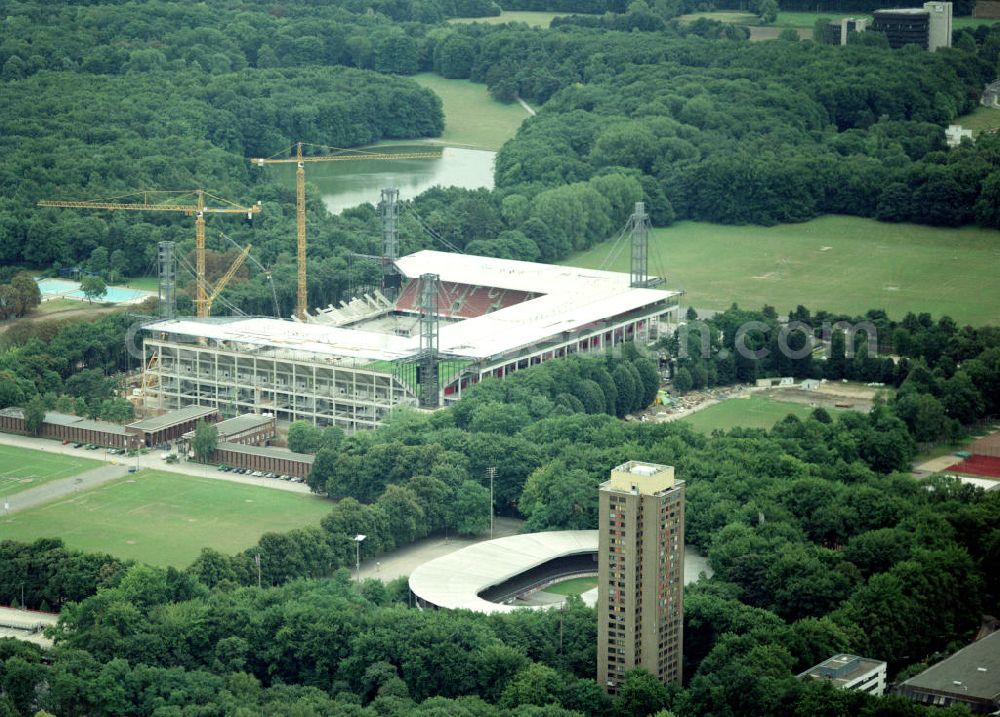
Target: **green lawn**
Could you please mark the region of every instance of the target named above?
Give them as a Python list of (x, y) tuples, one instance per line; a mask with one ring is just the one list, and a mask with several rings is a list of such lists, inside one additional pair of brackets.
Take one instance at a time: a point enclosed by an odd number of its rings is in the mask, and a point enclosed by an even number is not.
[[(721, 310), (736, 302), (744, 307), (757, 308), (768, 302), (784, 313), (801, 303), (810, 308), (857, 314), (873, 308), (884, 308), (893, 318), (902, 318), (907, 311), (946, 314), (963, 323), (1000, 325), (1000, 282), (995, 271), (1000, 262), (1000, 232), (972, 227), (945, 229), (905, 224), (889, 224), (856, 217), (824, 216), (806, 223), (771, 226), (727, 226), (685, 221), (671, 227), (654, 229), (650, 237), (650, 271), (667, 278), (667, 287), (685, 289), (684, 305)], [(610, 265), (605, 266), (612, 243), (608, 242), (572, 256), (561, 263), (584, 267), (628, 271), (629, 253), (624, 249)]]
[(727, 430), (738, 427), (769, 429), (790, 413), (804, 419), (814, 410), (803, 404), (778, 401), (758, 395), (752, 395), (747, 398), (732, 398), (694, 413), (687, 417), (680, 419), (700, 433), (709, 433), (716, 429)]
[(570, 596), (571, 595), (577, 596), (594, 588), (597, 586), (597, 576), (588, 576), (586, 577), (573, 578), (556, 583), (545, 588), (544, 591), (551, 594)]
[(796, 28), (813, 28), (817, 19), (824, 18), (832, 20), (838, 20), (845, 17), (868, 17), (863, 13), (822, 13), (800, 12), (779, 12), (777, 19), (772, 25), (760, 25), (758, 18), (755, 14), (751, 13), (732, 11), (721, 11), (719, 12), (700, 12), (683, 15), (677, 18), (681, 22), (691, 22), (700, 18), (704, 18), (721, 22), (740, 25), (783, 28), (789, 27)]
[(315, 524), (332, 509), (330, 501), (319, 497), (241, 484), (214, 478), (196, 477), (152, 471), (141, 472), (107, 483), (88, 491), (0, 519), (0, 536), (28, 541), (43, 537), (60, 537), (72, 548), (90, 552), (99, 551), (156, 565), (185, 567), (198, 555), (202, 547), (211, 547), (228, 554), (252, 546), (264, 532), (281, 531)]
[(6, 496), (41, 485), (48, 482), (73, 476), (100, 466), (102, 462), (77, 455), (82, 449), (63, 448), (61, 444), (53, 442), (51, 450), (44, 451), (0, 445), (0, 497)]
[(498, 16), (471, 18), (453, 18), (448, 22), (464, 24), (472, 23), (499, 24), (517, 22), (525, 23), (533, 27), (548, 28), (553, 18), (575, 14), (585, 14), (583, 13), (528, 11), (504, 11)]
[(529, 117), (528, 113), (517, 103), (505, 104), (493, 99), (484, 84), (474, 83), (468, 80), (446, 79), (431, 73), (422, 73), (412, 77), (422, 86), (434, 91), (442, 100), (445, 117), (445, 128), (440, 139), (443, 143), (453, 146), (483, 149), (496, 151), (515, 134), (523, 121)]
[(44, 314), (49, 314), (62, 311), (76, 309), (80, 309), (85, 307), (85, 303), (71, 299), (57, 298), (41, 302), (32, 312), (33, 315)]
[(981, 106), (978, 106), (973, 112), (959, 117), (953, 122), (965, 128), (973, 130), (975, 136), (986, 130), (995, 129), (1000, 127), (1000, 109)]
[(159, 285), (158, 277), (154, 276), (148, 277), (131, 277), (120, 282), (119, 285), (123, 285), (133, 289), (145, 291), (158, 291)]

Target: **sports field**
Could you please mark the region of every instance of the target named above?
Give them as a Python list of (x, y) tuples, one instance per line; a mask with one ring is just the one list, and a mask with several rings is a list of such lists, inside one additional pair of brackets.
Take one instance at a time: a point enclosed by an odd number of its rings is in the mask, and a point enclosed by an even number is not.
[(498, 16), (471, 18), (453, 18), (448, 22), (460, 24), (476, 23), (497, 24), (516, 22), (524, 23), (532, 27), (548, 28), (553, 18), (565, 16), (572, 14), (587, 14), (585, 13), (553, 12), (536, 11), (504, 11)]
[(807, 418), (813, 409), (802, 404), (778, 401), (761, 396), (752, 395), (746, 398), (732, 398), (694, 413), (680, 420), (691, 426), (696, 431), (707, 434), (717, 429), (726, 431), (736, 427), (769, 429), (790, 413), (802, 419)]
[[(1000, 231), (969, 227), (947, 229), (907, 224), (889, 224), (856, 217), (826, 216), (804, 223), (773, 226), (728, 226), (686, 221), (670, 227), (655, 229), (650, 236), (650, 272), (666, 277), (667, 287), (685, 289), (684, 304), (699, 308), (725, 309), (734, 302), (745, 308), (757, 308), (767, 303), (786, 313), (800, 303), (811, 308), (859, 315), (872, 308), (884, 308), (892, 318), (902, 318), (908, 311), (929, 312), (935, 317), (947, 314), (961, 323), (1000, 325), (1000, 285), (995, 272), (1000, 263)], [(609, 264), (610, 241), (565, 259), (563, 264), (628, 272), (629, 252), (623, 248)]]
[(439, 140), (434, 140), (452, 146), (474, 148), (496, 151), (515, 134), (523, 121), (530, 116), (518, 103), (505, 104), (493, 99), (484, 84), (474, 83), (468, 80), (446, 79), (432, 73), (421, 73), (412, 77), (420, 85), (433, 91), (441, 98), (445, 117), (445, 128)]
[(573, 578), (556, 583), (545, 588), (544, 592), (552, 594), (569, 596), (573, 595), (577, 596), (594, 588), (597, 586), (597, 577), (593, 576)]
[(67, 454), (59, 452), (62, 448), (60, 444), (53, 442), (51, 451), (43, 451), (0, 445), (0, 497), (8, 496), (18, 492), (39, 486), (51, 481), (70, 477), (103, 465), (99, 461), (71, 454), (72, 448), (65, 449)]
[(320, 497), (240, 484), (228, 481), (152, 471), (141, 471), (90, 490), (0, 519), (0, 536), (28, 541), (43, 537), (61, 537), (69, 547), (87, 551), (100, 551), (157, 565), (184, 567), (196, 557), (202, 547), (211, 547), (226, 553), (232, 553), (253, 545), (263, 533), (317, 524), (331, 510), (331, 502)]
[[(755, 14), (735, 11), (720, 11), (718, 12), (700, 12), (683, 15), (676, 18), (681, 22), (691, 22), (697, 19), (702, 18), (733, 24), (765, 28), (789, 28), (812, 29), (818, 19), (838, 20), (846, 17), (871, 19), (871, 13), (807, 12), (791, 12), (785, 11), (779, 12), (776, 21), (770, 25), (760, 25), (758, 18)], [(953, 22), (953, 29), (957, 30), (966, 29), (973, 29), (980, 25), (990, 25), (999, 21), (991, 19), (979, 19), (971, 17), (954, 17)]]
[(975, 110), (954, 120), (954, 123), (973, 131), (974, 136), (977, 136), (984, 131), (1000, 128), (1000, 109), (982, 106), (978, 106)]

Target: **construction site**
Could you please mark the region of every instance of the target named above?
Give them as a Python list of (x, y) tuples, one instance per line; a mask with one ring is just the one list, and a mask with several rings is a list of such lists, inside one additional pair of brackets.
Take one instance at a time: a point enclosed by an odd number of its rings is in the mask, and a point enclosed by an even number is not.
[[(158, 316), (143, 321), (141, 385), (130, 396), (142, 414), (153, 416), (194, 407), (213, 408), (223, 419), (248, 414), (268, 414), (283, 423), (302, 419), (320, 427), (335, 425), (349, 432), (377, 427), (399, 405), (432, 410), (458, 400), (466, 388), (488, 377), (501, 378), (538, 363), (582, 353), (603, 352), (627, 341), (650, 342), (677, 325), (679, 292), (663, 289), (664, 279), (649, 273), (649, 218), (642, 202), (637, 202), (612, 251), (631, 253), (630, 273), (584, 269), (464, 254), (428, 230), (451, 251), (425, 250), (399, 257), (399, 189), (382, 189), (378, 210), (381, 222), (381, 254), (352, 256), (378, 264), (379, 285), (335, 306), (311, 309), (308, 301), (305, 164), (319, 162), (437, 157), (437, 152), (393, 153), (325, 148), (335, 153), (306, 155), (300, 142), (288, 156), (250, 160), (253, 167), (296, 163), (297, 286), (295, 311), (290, 318), (281, 318), (275, 294), (275, 317), (248, 316), (219, 294), (247, 260), (256, 264), (275, 288), (269, 272), (250, 255), (251, 245), (241, 246), (221, 234), (239, 252), (227, 271), (212, 285), (206, 280), (205, 214), (255, 216), (261, 205), (242, 206), (198, 189), (192, 192), (140, 193), (142, 201), (41, 201), (39, 206), (77, 209), (182, 213), (195, 219), (195, 267), (176, 254), (174, 241), (158, 244)], [(193, 275), (195, 317), (177, 315), (178, 268)], [(231, 316), (211, 316), (215, 300), (226, 306)]]
[(466, 389), (487, 377), (501, 378), (535, 364), (580, 353), (602, 352), (628, 341), (650, 342), (678, 320), (678, 292), (660, 288), (663, 279), (649, 275), (647, 253), (649, 220), (640, 202), (621, 236), (633, 256), (629, 274), (428, 250), (397, 257), (398, 190), (382, 191), (383, 240), (381, 257), (371, 257), (382, 266), (381, 287), (341, 304), (312, 310), (306, 308), (304, 263), (300, 264), (300, 303), (291, 319), (264, 317), (177, 317), (173, 312), (174, 271), (171, 247), (161, 247), (160, 318), (143, 327), (143, 402), (147, 414), (193, 405), (210, 406), (226, 417), (250, 413), (271, 413), (281, 422), (304, 420), (319, 426), (335, 425), (349, 432), (375, 428), (398, 406), (434, 409), (458, 400)]

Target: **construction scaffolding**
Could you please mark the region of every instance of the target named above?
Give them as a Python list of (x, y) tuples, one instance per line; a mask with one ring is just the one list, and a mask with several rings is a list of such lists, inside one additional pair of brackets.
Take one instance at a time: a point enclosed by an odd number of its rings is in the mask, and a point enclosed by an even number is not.
[(420, 276), (422, 287), (420, 302), (420, 379), (420, 406), (426, 408), (437, 408), (440, 404), (440, 384), (438, 372), (438, 363), (440, 319), (438, 308), (439, 275), (427, 273)]

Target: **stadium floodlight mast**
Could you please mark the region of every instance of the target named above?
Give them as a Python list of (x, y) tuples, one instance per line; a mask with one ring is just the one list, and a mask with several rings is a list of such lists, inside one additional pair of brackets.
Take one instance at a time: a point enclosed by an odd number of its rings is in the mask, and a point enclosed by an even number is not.
[(494, 510), (495, 512), (494, 503), (494, 484), (496, 472), (496, 466), (490, 466), (487, 471), (490, 482), (490, 539), (494, 539)]
[(356, 543), (356, 560), (357, 580), (360, 584), (360, 546), (362, 542), (366, 539), (366, 535), (358, 534), (353, 538)]

